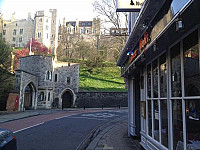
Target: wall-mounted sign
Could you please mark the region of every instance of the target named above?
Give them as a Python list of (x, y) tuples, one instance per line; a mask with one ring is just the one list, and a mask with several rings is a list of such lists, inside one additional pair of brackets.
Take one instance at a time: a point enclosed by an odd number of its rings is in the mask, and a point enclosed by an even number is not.
[(141, 8), (144, 1), (145, 0), (116, 0), (116, 11), (119, 12), (139, 12)]

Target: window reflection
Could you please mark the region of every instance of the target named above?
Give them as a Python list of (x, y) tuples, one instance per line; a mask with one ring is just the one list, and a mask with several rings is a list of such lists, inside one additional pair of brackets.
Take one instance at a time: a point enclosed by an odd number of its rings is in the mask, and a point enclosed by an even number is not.
[(200, 100), (186, 100), (186, 129), (187, 141), (187, 145), (188, 149), (200, 149), (200, 122), (199, 118), (200, 112)]
[(182, 149), (183, 147), (183, 126), (182, 111), (182, 100), (172, 100), (172, 105), (173, 121), (172, 119), (173, 123), (173, 145), (174, 149)]
[(184, 56), (184, 74), (185, 92), (185, 96), (199, 96), (200, 94), (200, 71), (199, 66), (200, 68), (199, 61), (199, 56), (198, 39), (198, 33), (199, 32), (195, 31), (183, 40)]
[(161, 143), (166, 147), (168, 147), (168, 120), (167, 105), (167, 100), (161, 100), (160, 103), (160, 107), (161, 113), (160, 111), (161, 115)]
[(175, 45), (170, 51), (171, 59), (171, 83), (172, 97), (180, 97), (182, 96), (181, 85), (181, 68), (180, 51), (180, 44)]
[(154, 100), (153, 103), (154, 101), (154, 137), (158, 142), (159, 140), (159, 113), (158, 104), (158, 100)]
[(160, 97), (167, 97), (167, 71), (166, 60), (166, 56), (165, 54), (161, 56), (160, 59)]

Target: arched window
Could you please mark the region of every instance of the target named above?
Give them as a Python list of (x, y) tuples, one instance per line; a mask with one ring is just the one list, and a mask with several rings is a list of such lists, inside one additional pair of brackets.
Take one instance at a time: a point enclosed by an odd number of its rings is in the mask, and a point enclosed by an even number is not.
[(54, 82), (57, 82), (57, 74), (55, 74)]
[(52, 78), (52, 71), (49, 71), (49, 79), (51, 82)]

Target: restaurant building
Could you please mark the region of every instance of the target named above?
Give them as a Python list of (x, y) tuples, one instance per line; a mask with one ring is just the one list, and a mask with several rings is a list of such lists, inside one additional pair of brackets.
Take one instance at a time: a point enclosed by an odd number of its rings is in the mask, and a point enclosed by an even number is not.
[[(175, 150), (179, 150), (200, 149), (200, 0), (145, 0), (136, 21), (133, 26), (129, 26), (130, 34), (125, 45), (118, 61), (117, 65), (121, 67), (122, 74), (121, 74), (128, 86), (128, 102), (129, 110), (128, 131), (129, 135), (142, 138), (140, 144), (144, 149)], [(131, 15), (135, 12), (129, 12), (129, 25), (131, 22)]]

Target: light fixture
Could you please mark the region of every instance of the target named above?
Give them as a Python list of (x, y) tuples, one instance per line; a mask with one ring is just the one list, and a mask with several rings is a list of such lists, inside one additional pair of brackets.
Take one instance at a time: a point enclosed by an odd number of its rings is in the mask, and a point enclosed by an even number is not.
[(177, 18), (176, 21), (176, 31), (178, 31), (184, 28), (184, 27), (183, 23), (182, 18)]
[(130, 5), (135, 5), (133, 1), (134, 0), (131, 0)]

